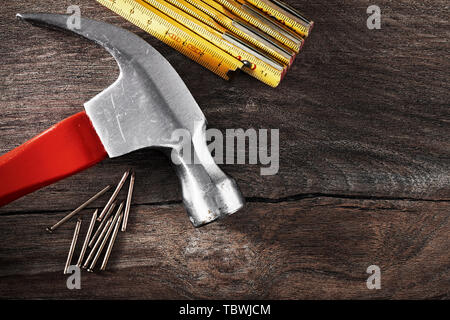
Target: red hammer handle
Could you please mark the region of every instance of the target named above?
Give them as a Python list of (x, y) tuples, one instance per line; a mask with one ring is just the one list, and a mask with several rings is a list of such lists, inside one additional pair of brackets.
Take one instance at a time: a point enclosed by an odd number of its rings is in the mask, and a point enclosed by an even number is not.
[(0, 207), (20, 197), (87, 168), (106, 158), (107, 154), (86, 113), (80, 112), (58, 123), (20, 146), (0, 157)]

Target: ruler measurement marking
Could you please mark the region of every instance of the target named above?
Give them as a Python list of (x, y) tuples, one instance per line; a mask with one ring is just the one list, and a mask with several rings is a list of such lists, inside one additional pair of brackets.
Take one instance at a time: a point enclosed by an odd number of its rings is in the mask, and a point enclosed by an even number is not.
[(225, 0), (212, 0), (220, 4), (227, 9), (252, 25), (263, 31), (268, 34), (272, 37), (296, 52), (299, 52), (300, 46), (266, 24), (255, 17), (246, 12), (241, 8), (240, 8), (238, 3), (234, 4)]
[[(308, 36), (309, 33), (310, 23), (308, 27), (304, 25), (285, 14), (279, 11), (277, 11), (274, 7), (278, 5), (274, 2), (261, 0), (244, 0), (247, 2), (258, 8), (267, 14), (273, 17), (281, 23), (287, 26), (303, 36)], [(285, 13), (290, 14), (289, 11)], [(280, 9), (284, 9), (281, 6)], [(301, 20), (306, 20), (305, 18)]]
[[(202, 27), (203, 23), (200, 21), (192, 20), (188, 18), (187, 13), (177, 7), (165, 2), (160, 1), (162, 0), (143, 0), (149, 5), (154, 7), (177, 21), (182, 22), (183, 25), (189, 28), (207, 40), (211, 42), (235, 57), (241, 61), (246, 60), (250, 62), (253, 66), (250, 67), (251, 70), (255, 70), (257, 66), (264, 69), (272, 69), (270, 73), (271, 79), (257, 78), (260, 80), (270, 85), (278, 84), (281, 79), (281, 71), (275, 70), (270, 66), (266, 64), (251, 54), (246, 52), (223, 39), (215, 34), (213, 29), (209, 30), (208, 31), (207, 26)], [(262, 74), (266, 77), (269, 75), (267, 71)], [(241, 59), (243, 55), (244, 59)]]
[[(286, 65), (290, 64), (291, 59), (284, 56), (279, 52), (270, 44), (268, 40), (264, 39), (257, 39), (253, 37), (256, 35), (250, 35), (235, 25), (239, 20), (234, 20), (230, 17), (226, 15), (229, 14), (229, 10), (225, 9), (221, 4), (212, 0), (184, 0), (188, 3), (195, 7), (199, 10), (203, 12), (212, 18), (218, 23), (231, 32), (235, 34), (249, 42), (272, 57)], [(257, 37), (265, 37), (261, 35), (257, 35)], [(250, 25), (247, 27), (251, 27)]]
[[(180, 0), (194, 10), (198, 10), (195, 17), (175, 4), (179, 0), (95, 0), (178, 51), (223, 78), (228, 79), (228, 73), (239, 68), (250, 75), (271, 86), (277, 86), (286, 72), (286, 66), (281, 63), (278, 67), (276, 62), (268, 57), (264, 58), (264, 53), (257, 53), (257, 49), (240, 45), (236, 46), (235, 42), (229, 42), (229, 37), (223, 38), (223, 32), (232, 31), (224, 25), (214, 23), (215, 17), (193, 5), (194, 0), (188, 1)], [(215, 10), (207, 4), (210, 0), (206, 0), (205, 6)], [(224, 15), (224, 19), (233, 20)], [(245, 64), (241, 61), (251, 62)], [(216, 1), (215, 5), (221, 6)], [(224, 13), (218, 12), (219, 16)], [(257, 39), (252, 39), (257, 43)], [(233, 26), (236, 30), (241, 31)]]
[[(100, 3), (149, 33), (186, 56), (217, 74), (223, 78), (228, 79), (227, 73), (243, 66), (241, 62), (213, 45), (199, 42), (196, 34), (190, 34), (191, 31), (180, 25), (176, 22), (159, 12), (152, 11), (145, 7), (137, 1), (131, 0), (118, 0), (114, 1), (108, 0), (96, 0)], [(204, 51), (201, 55), (193, 54), (192, 50), (167, 36), (171, 32)], [(225, 66), (229, 69), (223, 68), (219, 69), (213, 66), (218, 64), (218, 61), (223, 61)], [(147, 21), (152, 20), (151, 26), (141, 21)], [(132, 8), (134, 8), (134, 13), (130, 14)], [(219, 60), (217, 61), (208, 61), (210, 60)], [(139, 12), (140, 16), (136, 13)]]

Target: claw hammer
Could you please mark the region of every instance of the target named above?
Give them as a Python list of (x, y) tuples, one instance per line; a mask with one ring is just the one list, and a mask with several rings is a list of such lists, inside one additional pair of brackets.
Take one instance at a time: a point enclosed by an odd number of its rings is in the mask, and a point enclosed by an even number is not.
[[(102, 46), (114, 57), (120, 68), (119, 78), (109, 87), (84, 104), (85, 110), (64, 120), (16, 148), (0, 157), (0, 207), (20, 197), (96, 164), (107, 157), (117, 157), (142, 148), (157, 148), (169, 153), (176, 163), (175, 168), (181, 183), (183, 202), (193, 225), (197, 227), (213, 221), (220, 217), (232, 214), (244, 206), (244, 200), (235, 181), (224, 173), (215, 163), (206, 145), (206, 120), (204, 115), (184, 83), (168, 61), (146, 42), (135, 34), (113, 25), (81, 17), (81, 28), (69, 29), (67, 25), (68, 15), (46, 14), (24, 14), (17, 17), (30, 22), (68, 30), (93, 41)], [(197, 161), (189, 161), (181, 154), (185, 144), (173, 133), (178, 130), (183, 130), (189, 133), (189, 144)]]

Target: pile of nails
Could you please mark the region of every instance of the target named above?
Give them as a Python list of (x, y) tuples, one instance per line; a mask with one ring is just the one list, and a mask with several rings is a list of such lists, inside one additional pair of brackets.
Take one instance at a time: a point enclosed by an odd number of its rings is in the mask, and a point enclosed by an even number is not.
[[(90, 272), (92, 272), (106, 245), (107, 247), (100, 270), (105, 270), (120, 227), (122, 232), (126, 231), (135, 178), (134, 170), (131, 174), (126, 202), (122, 201), (119, 205), (117, 210), (112, 214), (117, 205), (116, 199), (127, 179), (130, 174), (130, 169), (123, 174), (123, 175), (116, 188), (99, 215), (98, 214), (98, 209), (93, 213), (78, 260), (76, 265), (85, 269)], [(52, 226), (47, 228), (47, 231), (51, 233), (63, 224), (79, 213), (91, 203), (107, 192), (112, 187), (108, 185), (76, 209)], [(78, 218), (75, 229), (64, 270), (64, 274), (68, 274), (68, 269), (71, 264), (77, 241), (81, 227), (82, 219)], [(89, 247), (90, 251), (86, 259), (84, 259)], [(99, 222), (96, 231), (94, 232), (96, 222)]]

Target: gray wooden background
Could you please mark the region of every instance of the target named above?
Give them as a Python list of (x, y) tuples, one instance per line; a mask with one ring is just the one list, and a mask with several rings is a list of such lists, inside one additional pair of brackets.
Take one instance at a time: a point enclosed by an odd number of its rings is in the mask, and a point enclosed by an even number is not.
[[(233, 216), (198, 229), (192, 227), (182, 206), (177, 178), (165, 157), (157, 151), (139, 151), (117, 159), (109, 159), (92, 168), (18, 200), (0, 209), (0, 298), (270, 298), (279, 299), (346, 298), (449, 298), (450, 278), (450, 206), (449, 17), (447, 1), (361, 1), (286, 1), (315, 21), (316, 25), (303, 50), (279, 87), (273, 89), (242, 73), (226, 82), (140, 30), (92, 0), (62, 1), (5, 1), (0, 12), (0, 154), (7, 152), (57, 122), (81, 110), (83, 103), (114, 81), (119, 69), (107, 52), (88, 41), (71, 35), (31, 26), (15, 19), (16, 12), (41, 12), (64, 13), (69, 5), (80, 5), (84, 16), (120, 25), (141, 35), (168, 59), (184, 80), (214, 128), (278, 128), (280, 132), (280, 170), (276, 176), (260, 176), (258, 165), (226, 165), (221, 167), (236, 179), (247, 200), (247, 207)], [(45, 233), (45, 227), (54, 223), (106, 184), (114, 184), (128, 167), (136, 171), (135, 194), (128, 231), (119, 235), (107, 272), (99, 274), (82, 273), (82, 290), (68, 290), (62, 272), (75, 222), (69, 222), (53, 235)], [(367, 30), (367, 6), (376, 4), (382, 9), (382, 30)], [(366, 267), (374, 264), (381, 267), (382, 290), (368, 290)], [(83, 235), (92, 210), (104, 204), (106, 196), (84, 212)]]

